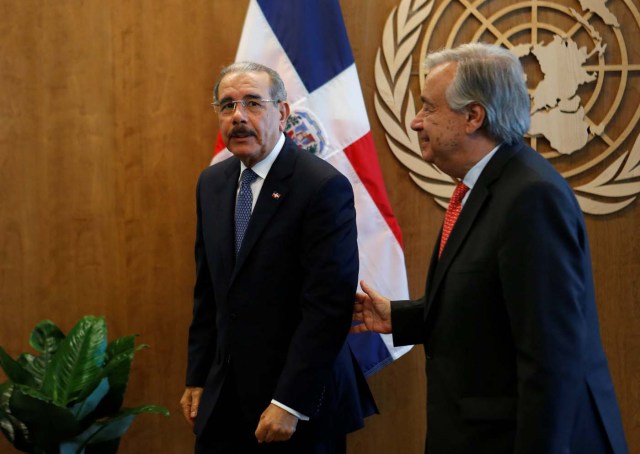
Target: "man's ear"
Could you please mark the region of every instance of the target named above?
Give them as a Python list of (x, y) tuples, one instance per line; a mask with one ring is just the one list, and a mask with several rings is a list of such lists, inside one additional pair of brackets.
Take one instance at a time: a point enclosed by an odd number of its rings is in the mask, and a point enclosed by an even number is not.
[(480, 129), (484, 123), (486, 116), (486, 110), (481, 104), (477, 103), (472, 103), (467, 106), (466, 117), (466, 131), (468, 134), (472, 134)]
[(281, 133), (282, 131), (283, 133), (286, 127), (287, 120), (290, 114), (290, 107), (287, 101), (283, 101), (278, 104), (278, 106), (280, 114), (280, 120), (279, 124)]

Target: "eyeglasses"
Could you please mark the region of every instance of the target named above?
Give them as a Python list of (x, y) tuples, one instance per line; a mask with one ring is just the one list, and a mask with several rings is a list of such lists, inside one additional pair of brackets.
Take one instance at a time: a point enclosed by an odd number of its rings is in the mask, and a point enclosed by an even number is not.
[(266, 108), (267, 103), (271, 102), (275, 103), (279, 103), (279, 100), (259, 99), (250, 98), (234, 101), (226, 101), (221, 103), (217, 102), (212, 103), (214, 110), (222, 116), (229, 116), (234, 113), (238, 104), (240, 104), (245, 111), (251, 114), (258, 114), (264, 111)]

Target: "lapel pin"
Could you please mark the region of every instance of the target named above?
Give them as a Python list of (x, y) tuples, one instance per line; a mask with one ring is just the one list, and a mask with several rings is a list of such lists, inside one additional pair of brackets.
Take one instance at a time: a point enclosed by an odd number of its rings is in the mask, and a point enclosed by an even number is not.
[(281, 196), (281, 194), (277, 192), (273, 192), (272, 194), (272, 198), (276, 199), (276, 200), (280, 198)]

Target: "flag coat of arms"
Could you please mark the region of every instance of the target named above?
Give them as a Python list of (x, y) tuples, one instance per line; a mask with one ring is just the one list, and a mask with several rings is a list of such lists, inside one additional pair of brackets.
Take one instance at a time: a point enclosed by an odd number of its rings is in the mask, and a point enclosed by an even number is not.
[[(360, 278), (371, 284), (384, 295), (393, 299), (408, 299), (408, 289), (400, 229), (390, 207), (373, 141), (358, 77), (338, 0), (251, 0), (248, 9), (235, 61), (251, 61), (263, 64), (276, 70), (284, 81), (291, 109), (286, 132), (300, 147), (328, 161), (348, 178), (353, 186), (357, 216), (358, 240), (360, 259)], [(411, 347), (394, 347), (390, 335), (364, 333), (349, 336), (348, 341), (365, 375), (369, 376), (408, 351)], [(230, 155), (219, 139), (213, 162), (221, 160)]]

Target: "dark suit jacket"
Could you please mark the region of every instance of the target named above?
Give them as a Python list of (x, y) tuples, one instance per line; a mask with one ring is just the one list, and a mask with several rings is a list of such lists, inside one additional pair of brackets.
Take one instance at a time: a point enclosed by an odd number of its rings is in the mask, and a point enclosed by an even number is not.
[(581, 211), (570, 187), (545, 159), (522, 142), (512, 146), (502, 145), (484, 169), (465, 204), (440, 259), (435, 247), (428, 275), (425, 295), (422, 300), (400, 302), (392, 305), (393, 337), (397, 345), (425, 343), (428, 384), (428, 424), (427, 449), (430, 454), (469, 453), (602, 453), (611, 445), (617, 454), (627, 451), (619, 411), (599, 333), (587, 235)]
[(196, 283), (194, 293), (193, 319), (189, 332), (187, 386), (205, 387), (195, 425), (196, 434), (200, 433), (214, 410), (225, 379), (234, 380), (239, 394), (241, 408), (248, 420), (257, 423), (260, 415), (273, 399), (307, 416), (324, 431), (348, 432), (363, 426), (363, 417), (376, 411), (368, 387), (345, 341), (351, 322), (352, 307), (359, 268), (353, 192), (348, 180), (328, 163), (300, 149), (287, 138), (264, 183), (254, 209), (237, 260), (234, 254), (234, 213), (240, 162), (235, 156), (203, 170), (197, 188)]

